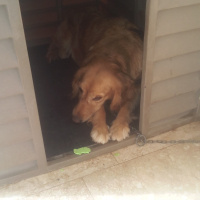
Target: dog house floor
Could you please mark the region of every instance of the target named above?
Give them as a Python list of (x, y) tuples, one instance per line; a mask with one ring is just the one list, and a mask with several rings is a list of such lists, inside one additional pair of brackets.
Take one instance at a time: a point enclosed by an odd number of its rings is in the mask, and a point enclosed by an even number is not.
[[(57, 60), (49, 64), (45, 57), (47, 50), (48, 46), (44, 45), (44, 46), (31, 47), (28, 50), (34, 85), (41, 126), (47, 159), (69, 152), (76, 148), (87, 146), (94, 144), (90, 137), (91, 125), (86, 123), (77, 124), (72, 121), (72, 110), (76, 103), (76, 101), (71, 98), (71, 83), (74, 75), (78, 68), (78, 67), (72, 59), (72, 58), (61, 60)], [(107, 123), (110, 124), (114, 117), (111, 113), (107, 113)], [(133, 125), (138, 128), (139, 121), (135, 121)]]

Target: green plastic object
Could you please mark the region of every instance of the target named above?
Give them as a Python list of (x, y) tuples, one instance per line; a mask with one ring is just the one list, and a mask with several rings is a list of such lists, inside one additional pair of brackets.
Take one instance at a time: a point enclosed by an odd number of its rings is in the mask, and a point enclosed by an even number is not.
[(115, 155), (116, 157), (120, 155), (120, 153), (114, 153), (114, 157)]
[(89, 154), (91, 151), (91, 149), (87, 147), (82, 147), (78, 149), (74, 149), (73, 152), (74, 150), (74, 154), (79, 155), (85, 154)]

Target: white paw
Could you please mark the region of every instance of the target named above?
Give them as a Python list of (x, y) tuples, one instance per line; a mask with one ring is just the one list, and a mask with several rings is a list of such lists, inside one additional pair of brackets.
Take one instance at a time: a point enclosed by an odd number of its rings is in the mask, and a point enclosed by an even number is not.
[(107, 143), (109, 141), (110, 137), (108, 130), (108, 128), (107, 127), (101, 128), (103, 127), (94, 127), (91, 132), (91, 136), (94, 142), (98, 143), (103, 144)]
[(129, 127), (128, 123), (118, 123), (114, 121), (114, 122), (110, 129), (111, 136), (112, 140), (121, 141), (126, 138), (129, 137), (130, 128)]

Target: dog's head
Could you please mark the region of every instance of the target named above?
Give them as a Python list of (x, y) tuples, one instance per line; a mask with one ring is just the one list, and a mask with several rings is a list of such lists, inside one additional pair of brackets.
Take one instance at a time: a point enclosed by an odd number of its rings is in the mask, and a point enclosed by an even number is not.
[(110, 63), (104, 64), (106, 63), (96, 63), (79, 69), (75, 75), (72, 85), (73, 89), (73, 97), (78, 96), (79, 100), (78, 104), (77, 104), (73, 110), (73, 120), (76, 122), (84, 122), (89, 120), (103, 105), (106, 100), (111, 100), (110, 108), (112, 111), (117, 110), (121, 106), (122, 102), (122, 95), (125, 94), (125, 96), (123, 96), (123, 100), (127, 98), (125, 92), (131, 85), (131, 80), (127, 76), (122, 73), (115, 70), (114, 64)]

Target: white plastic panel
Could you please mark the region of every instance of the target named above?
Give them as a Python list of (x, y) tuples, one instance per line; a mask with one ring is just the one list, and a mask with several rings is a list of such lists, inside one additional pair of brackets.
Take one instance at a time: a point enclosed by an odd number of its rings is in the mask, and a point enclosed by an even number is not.
[(158, 3), (158, 10), (161, 10), (174, 8), (178, 7), (187, 6), (194, 5), (199, 3), (199, 0), (159, 0)]
[(169, 100), (161, 101), (151, 105), (150, 110), (150, 119), (149, 121), (150, 123), (162, 120), (168, 118), (173, 117), (171, 116), (177, 115), (184, 112), (189, 111), (197, 107), (197, 102), (193, 94), (194, 93), (185, 93), (187, 94), (180, 95), (176, 97), (168, 99)]
[(0, 98), (3, 98), (16, 95), (18, 94), (22, 94), (23, 90), (20, 78), (19, 73), (17, 69), (9, 69), (11, 70), (6, 70), (0, 71), (0, 86), (1, 84), (0, 91)]
[(185, 54), (180, 56), (174, 57), (167, 59), (161, 61), (155, 62), (154, 67), (153, 79), (152, 81), (153, 83), (176, 77), (179, 76), (189, 74), (191, 73), (200, 71), (200, 51), (196, 52), (190, 53), (189, 54)]
[(154, 61), (162, 60), (173, 57), (181, 55), (186, 54), (200, 50), (200, 27), (199, 29), (191, 30), (186, 32), (182, 32), (175, 34), (164, 36), (156, 38), (155, 45)]
[(10, 26), (8, 13), (7, 8), (5, 5), (0, 5), (0, 27), (2, 27), (5, 29), (2, 31), (0, 31), (0, 39), (11, 37), (11, 28)]
[[(165, 119), (159, 120), (161, 121), (157, 121), (153, 123), (152, 122), (149, 128), (149, 135), (154, 135), (156, 133), (162, 131), (160, 130), (164, 131), (162, 132), (172, 130), (178, 127), (176, 126), (180, 124), (186, 124), (191, 122), (192, 120), (193, 122), (194, 116), (196, 111), (195, 111), (196, 109), (193, 110), (191, 110), (184, 112), (181, 113)], [(179, 123), (174, 123), (177, 122)]]
[(4, 39), (0, 40), (0, 70), (6, 69), (9, 68), (13, 68), (17, 66), (18, 66), (17, 59), (14, 47), (13, 40), (10, 38), (6, 39)]
[(18, 0), (0, 0), (0, 25), (1, 29), (0, 34), (0, 184), (14, 181), (36, 174), (41, 173), (41, 171), (47, 169), (47, 165), (39, 119), (36, 102), (31, 73), (23, 29), (19, 4)]
[(0, 179), (4, 180), (9, 179), (10, 181), (10, 178), (12, 183), (12, 178), (10, 177), (15, 177), (20, 174), (30, 173), (33, 171), (35, 171), (39, 168), (38, 167), (36, 160), (31, 160), (33, 161), (28, 161), (25, 163), (17, 165), (14, 165), (14, 167), (8, 168), (6, 168), (1, 171), (0, 172)]
[(8, 168), (13, 168), (11, 167), (16, 166), (24, 164), (33, 160), (36, 160), (36, 157), (34, 147), (32, 140), (29, 140), (29, 141), (17, 144), (3, 148), (0, 152), (0, 158), (2, 162), (0, 166), (0, 171), (2, 171)]
[(153, 103), (167, 99), (169, 99), (182, 94), (198, 90), (200, 85), (200, 72), (196, 73), (194, 73), (183, 76), (178, 77), (170, 79), (160, 82), (153, 84), (152, 89), (151, 99), (151, 103)]
[(0, 125), (0, 146), (3, 147), (4, 147), (20, 143), (24, 141), (30, 140), (32, 137), (31, 133), (31, 129), (30, 124), (27, 118), (23, 119), (17, 121), (14, 121), (9, 123), (3, 124)]
[(199, 100), (200, 96), (200, 38), (200, 0), (148, 0), (147, 4), (146, 23), (144, 49), (144, 67), (142, 81), (141, 112), (140, 119), (140, 131), (148, 137), (157, 135), (163, 132), (180, 126), (198, 119), (198, 110), (200, 102)]
[(195, 5), (183, 7), (179, 7), (172, 9), (161, 11), (158, 14), (158, 18), (156, 31), (156, 35), (159, 36), (171, 34), (181, 32), (187, 31), (192, 29), (196, 29), (200, 27), (200, 20), (193, 20), (196, 19), (200, 19), (200, 4)]
[(7, 97), (9, 98), (4, 98), (0, 99), (0, 124), (8, 123), (13, 121), (28, 117), (27, 109), (26, 108), (25, 101), (23, 95), (16, 95), (18, 96)]

